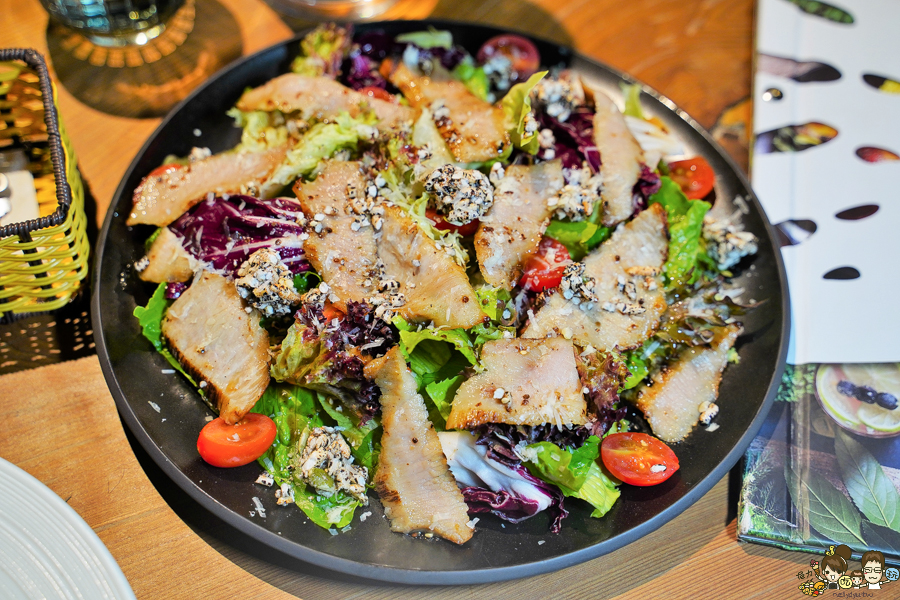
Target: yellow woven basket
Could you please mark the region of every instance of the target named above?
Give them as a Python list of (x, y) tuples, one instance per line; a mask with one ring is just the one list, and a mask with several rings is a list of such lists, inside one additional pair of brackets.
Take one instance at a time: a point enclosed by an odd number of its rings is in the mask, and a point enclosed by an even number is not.
[(39, 208), (39, 218), (0, 227), (0, 321), (9, 322), (24, 314), (55, 310), (66, 304), (79, 289), (88, 272), (89, 247), (84, 201), (84, 190), (76, 166), (75, 155), (58, 118), (54, 89), (43, 57), (32, 49), (0, 49), (0, 150), (20, 148), (25, 150), (30, 162), (28, 168), (33, 173)]

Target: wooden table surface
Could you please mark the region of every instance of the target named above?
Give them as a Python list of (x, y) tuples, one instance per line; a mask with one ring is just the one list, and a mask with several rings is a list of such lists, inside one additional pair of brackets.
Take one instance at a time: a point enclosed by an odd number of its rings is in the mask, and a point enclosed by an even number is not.
[[(454, 588), (414, 588), (367, 583), (268, 553), (246, 539), (236, 538), (171, 483), (129, 445), (96, 357), (0, 377), (0, 455), (39, 478), (64, 499), (93, 527), (120, 565), (138, 598), (411, 598), (415, 597), (492, 598), (703, 598), (708, 597), (781, 598), (799, 596), (797, 575), (810, 556), (736, 542), (735, 511), (737, 476), (726, 477), (681, 516), (633, 544), (585, 564), (522, 581)], [(627, 3), (614, 0), (421, 0), (400, 0), (387, 15), (399, 18), (435, 17), (478, 22), (518, 29), (568, 45), (637, 77), (669, 97), (706, 127), (712, 127), (725, 109), (750, 95), (753, 19), (753, 0), (635, 0)], [(113, 116), (87, 104), (68, 89), (87, 89), (78, 69), (69, 70), (76, 58), (62, 59), (47, 28), (47, 17), (37, 0), (0, 0), (0, 28), (3, 46), (30, 46), (58, 58), (51, 68), (58, 82), (60, 112), (98, 206), (97, 219), (101, 220), (124, 171), (160, 119)], [(197, 12), (215, 9), (230, 17), (241, 37), (230, 42), (246, 55), (292, 35), (291, 27), (260, 0), (197, 0)], [(177, 97), (195, 83), (186, 77), (166, 90)], [(746, 155), (737, 147), (734, 154), (746, 167)]]

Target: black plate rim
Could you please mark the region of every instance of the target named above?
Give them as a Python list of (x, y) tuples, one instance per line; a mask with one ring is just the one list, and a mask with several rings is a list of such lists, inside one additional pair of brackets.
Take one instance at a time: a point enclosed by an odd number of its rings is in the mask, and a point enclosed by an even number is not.
[[(774, 253), (779, 282), (783, 291), (781, 304), (782, 316), (779, 351), (775, 369), (769, 381), (767, 393), (749, 427), (715, 468), (673, 504), (642, 523), (618, 535), (585, 548), (540, 561), (505, 567), (458, 571), (439, 571), (404, 569), (387, 566), (369, 565), (331, 555), (288, 540), (232, 511), (201, 489), (164, 455), (140, 422), (118, 383), (103, 334), (103, 316), (100, 305), (100, 275), (108, 233), (115, 214), (115, 206), (111, 203), (104, 220), (95, 250), (93, 289), (91, 303), (94, 337), (102, 372), (120, 414), (139, 443), (166, 475), (202, 507), (235, 528), (269, 547), (304, 561), (333, 571), (390, 583), (421, 585), (465, 585), (497, 582), (543, 574), (575, 565), (612, 552), (651, 533), (683, 512), (709, 491), (739, 460), (760, 428), (773, 402), (786, 363), (790, 325), (790, 304), (786, 273), (780, 250)], [(677, 115), (714, 148), (749, 194), (748, 200), (760, 215), (770, 240), (776, 240), (775, 231), (744, 173), (733, 159), (695, 119), (668, 98), (646, 84), (611, 66), (553, 42), (540, 40), (571, 52), (573, 58), (598, 66), (624, 81), (640, 84), (643, 92), (660, 102)], [(141, 157), (152, 145), (159, 134), (180, 109), (230, 71), (267, 53), (276, 53), (289, 44), (298, 43), (310, 29), (306, 29), (289, 38), (234, 61), (214, 74), (171, 110), (145, 142), (125, 172), (112, 198), (120, 198)], [(462, 21), (428, 19), (401, 23), (412, 28), (441, 27), (477, 28), (493, 34), (516, 33), (535, 40), (541, 39), (525, 32)], [(395, 25), (396, 21), (365, 23), (366, 29)]]

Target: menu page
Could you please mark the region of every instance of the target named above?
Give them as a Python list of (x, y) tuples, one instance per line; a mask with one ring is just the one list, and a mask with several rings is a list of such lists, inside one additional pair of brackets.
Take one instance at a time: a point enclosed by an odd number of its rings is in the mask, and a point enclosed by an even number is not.
[(900, 223), (900, 52), (900, 3), (889, 0), (839, 0), (840, 5), (807, 0), (759, 0), (752, 164), (752, 184), (779, 235), (788, 275), (792, 308), (792, 327), (787, 369), (772, 412), (746, 454), (737, 533), (741, 539), (818, 552), (843, 543), (859, 554), (871, 549), (883, 552), (890, 562), (900, 563), (900, 345), (894, 340), (900, 329), (896, 308), (900, 284), (900, 235), (896, 232)]

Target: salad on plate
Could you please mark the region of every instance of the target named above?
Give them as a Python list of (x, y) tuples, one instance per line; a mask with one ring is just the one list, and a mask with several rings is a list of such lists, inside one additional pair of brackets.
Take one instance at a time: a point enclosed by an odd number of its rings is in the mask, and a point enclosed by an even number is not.
[(685, 157), (680, 143), (658, 119), (644, 117), (638, 85), (623, 86), (624, 106), (566, 68), (544, 68), (535, 45), (518, 35), (498, 35), (472, 54), (454, 43), (451, 33), (433, 29), (394, 36), (328, 25), (308, 33), (290, 71), (244, 93), (229, 113), (242, 132), (239, 145), (219, 154), (197, 147), (186, 157), (170, 156), (137, 186), (127, 224), (155, 226), (135, 267), (141, 279), (158, 285), (147, 305), (134, 310), (145, 335), (217, 415), (198, 434), (197, 451), (209, 464), (223, 468), (258, 462), (263, 471), (255, 483), (269, 487), (285, 510), (301, 509), (315, 524), (336, 531), (372, 514), (365, 507), (378, 498), (393, 531), (463, 544), (472, 537), (480, 514), (489, 512), (513, 524), (547, 510), (551, 532), (563, 528), (569, 502), (587, 502), (600, 519), (612, 508), (623, 485), (656, 486), (676, 474), (678, 444), (697, 426), (716, 429), (718, 383), (728, 363), (740, 360), (734, 346), (747, 308), (728, 281), (757, 249), (757, 239), (741, 227), (740, 214), (714, 220), (708, 213), (715, 198), (715, 173), (702, 157)]

